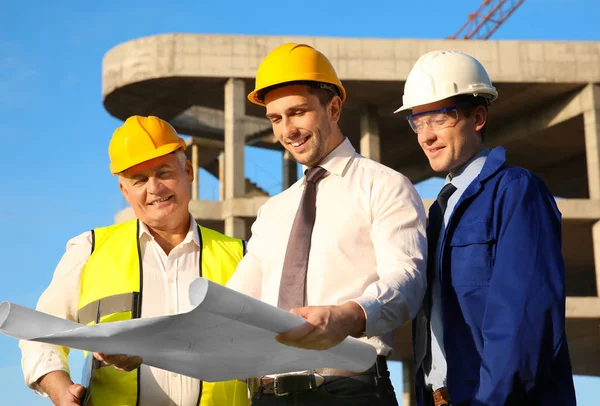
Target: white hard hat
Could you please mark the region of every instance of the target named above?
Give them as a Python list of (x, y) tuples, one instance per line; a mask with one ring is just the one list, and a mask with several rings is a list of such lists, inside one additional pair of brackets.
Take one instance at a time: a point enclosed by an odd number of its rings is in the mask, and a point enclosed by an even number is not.
[(429, 52), (420, 57), (415, 64), (409, 74), (404, 87), (403, 104), (395, 113), (455, 96), (468, 94), (485, 97), (490, 103), (498, 97), (497, 90), (492, 84), (486, 71), (479, 61), (467, 54), (456, 51), (443, 50)]

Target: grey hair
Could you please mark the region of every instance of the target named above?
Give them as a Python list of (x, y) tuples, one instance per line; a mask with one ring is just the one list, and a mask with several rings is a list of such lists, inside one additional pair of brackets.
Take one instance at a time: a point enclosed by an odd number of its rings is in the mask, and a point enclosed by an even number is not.
[(184, 151), (180, 149), (179, 149), (174, 152), (174, 153), (182, 168), (185, 169), (187, 158), (187, 157)]

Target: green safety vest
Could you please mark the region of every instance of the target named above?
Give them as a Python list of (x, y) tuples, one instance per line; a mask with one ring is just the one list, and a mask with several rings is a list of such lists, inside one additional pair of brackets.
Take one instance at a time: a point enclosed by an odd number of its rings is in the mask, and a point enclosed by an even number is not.
[[(143, 269), (139, 241), (139, 224), (137, 220), (92, 230), (92, 253), (82, 273), (80, 300), (78, 308), (78, 321), (83, 324), (91, 324), (127, 320), (140, 317), (143, 291), (142, 278)], [(223, 235), (213, 230), (198, 226), (201, 243), (199, 276), (220, 284), (224, 285), (233, 274), (244, 253), (244, 241)], [(139, 401), (139, 384), (140, 372), (139, 368), (130, 372), (119, 371), (111, 366), (94, 369), (90, 386), (91, 403), (95, 406), (137, 406)], [(225, 382), (201, 382), (198, 406), (248, 406), (248, 396), (247, 385), (239, 380)]]

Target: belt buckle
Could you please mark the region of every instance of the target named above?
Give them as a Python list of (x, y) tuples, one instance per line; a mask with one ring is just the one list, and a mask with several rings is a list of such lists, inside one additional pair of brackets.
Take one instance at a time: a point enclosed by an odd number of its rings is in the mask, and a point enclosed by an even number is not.
[(280, 387), (279, 386), (279, 377), (275, 377), (273, 381), (273, 392), (276, 397), (280, 397), (285, 396), (289, 394), (289, 392), (279, 392)]
[[(323, 384), (325, 380), (323, 376), (315, 372), (311, 372), (311, 373), (304, 376), (310, 377), (308, 388), (305, 390), (312, 390), (317, 388)], [(280, 392), (280, 384), (279, 382), (280, 378), (284, 378), (292, 375), (285, 375), (283, 376), (279, 376), (274, 378), (273, 383), (273, 392), (275, 396), (279, 397), (288, 395), (291, 392)]]

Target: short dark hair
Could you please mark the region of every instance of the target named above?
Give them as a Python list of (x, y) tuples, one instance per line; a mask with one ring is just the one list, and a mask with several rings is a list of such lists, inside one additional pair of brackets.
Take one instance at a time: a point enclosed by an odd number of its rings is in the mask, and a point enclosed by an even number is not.
[[(486, 112), (488, 111), (489, 101), (485, 98), (481, 96), (475, 96), (468, 94), (466, 95), (460, 95), (453, 98), (456, 104), (461, 104), (465, 103), (468, 104), (464, 107), (462, 107), (458, 110), (464, 111), (463, 112), (466, 117), (470, 117), (473, 111), (479, 106), (485, 107)], [(487, 125), (487, 120), (486, 123), (480, 131), (482, 140), (484, 142)]]
[(324, 107), (326, 107), (329, 103), (337, 94), (330, 90), (323, 88), (319, 87), (309, 86), (309, 93), (315, 95), (319, 100), (320, 104)]

